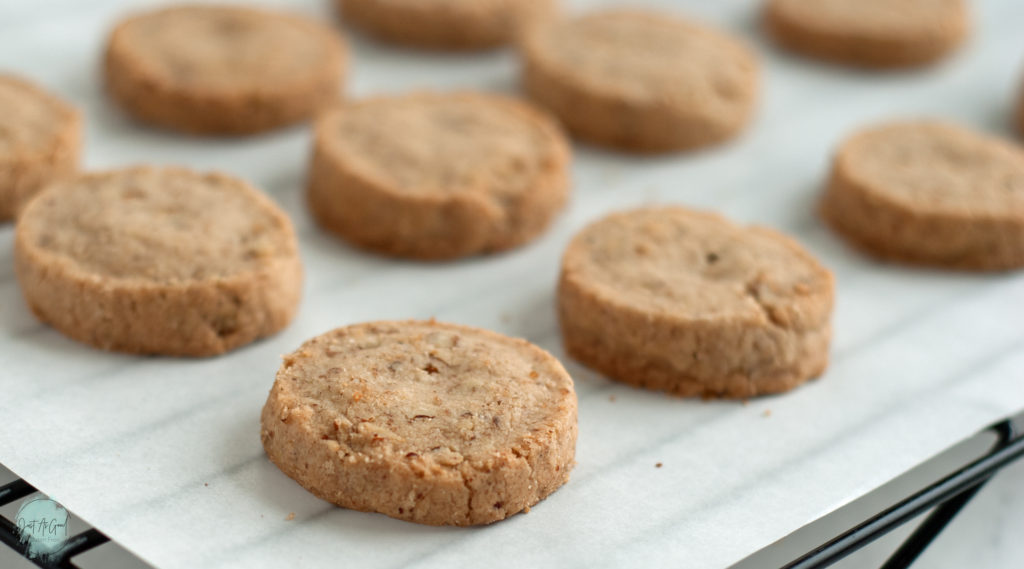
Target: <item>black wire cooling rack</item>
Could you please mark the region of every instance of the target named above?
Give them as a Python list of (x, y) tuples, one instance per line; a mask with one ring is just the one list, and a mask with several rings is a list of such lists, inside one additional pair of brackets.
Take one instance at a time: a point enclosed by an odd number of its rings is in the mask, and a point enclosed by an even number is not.
[[(980, 434), (995, 434), (996, 443), (980, 457), (961, 465), (944, 477), (914, 492), (882, 511), (876, 513), (842, 533), (784, 565), (781, 569), (819, 569), (828, 567), (895, 529), (930, 511), (926, 517), (883, 565), (881, 569), (907, 569), (988, 481), (1003, 468), (1024, 456), (1024, 434), (1019, 426), (1024, 420), (1023, 414), (994, 423)], [(94, 528), (86, 529), (68, 538), (61, 549), (45, 557), (30, 557), (28, 544), (20, 539), (20, 533), (15, 521), (0, 514), (0, 541), (38, 567), (45, 569), (79, 569), (74, 559), (86, 552), (111, 542), (110, 538)], [(37, 489), (21, 478), (0, 487), (0, 507), (37, 494)], [(146, 567), (145, 563), (139, 560), (139, 567)]]

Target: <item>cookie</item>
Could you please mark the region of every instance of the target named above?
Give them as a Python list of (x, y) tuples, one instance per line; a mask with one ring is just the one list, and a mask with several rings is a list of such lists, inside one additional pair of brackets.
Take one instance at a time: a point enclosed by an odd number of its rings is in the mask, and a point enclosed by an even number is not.
[(347, 57), (343, 42), (332, 30), (318, 23), (291, 15), (240, 7), (187, 5), (135, 15), (121, 22), (110, 35), (105, 54), (104, 74), (108, 93), (126, 111), (141, 121), (162, 127), (199, 134), (248, 134), (269, 130), (305, 120), (337, 100)]
[(574, 460), (577, 431), (577, 402), (571, 378), (556, 358), (531, 343), (484, 330), (432, 321), (367, 322), (334, 330), (310, 340), (286, 357), (263, 409), (261, 438), (268, 457), (287, 475), (318, 497), (344, 507), (429, 525), (475, 525), (496, 522), (532, 506), (567, 482)]
[(24, 80), (10, 75), (0, 74), (0, 136), (0, 221), (12, 219), (22, 204), (49, 182), (71, 175), (78, 167), (81, 149), (82, 125), (80, 114), (65, 102)]
[(558, 6), (558, 0), (335, 0), (344, 20), (385, 41), (423, 48), (449, 50), (474, 50), (492, 48), (513, 42), (523, 30), (554, 17)]
[(824, 372), (827, 364), (834, 293), (833, 275), (793, 240), (767, 228), (738, 226), (719, 216), (676, 207), (658, 207), (613, 214), (586, 227), (573, 238), (563, 257), (557, 295), (560, 324), (566, 351), (581, 362), (615, 380), (680, 396), (743, 398), (786, 391)]
[(129, 169), (85, 175), (52, 184), (27, 204), (18, 219), (15, 240), (15, 269), (25, 300), (37, 317), (71, 338), (102, 349), (133, 353), (199, 356), (217, 355), (279, 331), (293, 318), (301, 292), (302, 270), (290, 219), (268, 199), (243, 181), (222, 174), (202, 174), (183, 169), (138, 167)]
[(864, 251), (892, 261), (978, 271), (1003, 270), (1024, 267), (1024, 151), (1013, 144), (951, 124), (922, 120), (890, 123), (863, 130), (844, 142), (836, 154), (820, 211), (826, 222), (848, 241)]
[(736, 40), (723, 33), (661, 13), (617, 10), (594, 13), (580, 18), (535, 28), (523, 39), (523, 85), (531, 98), (557, 115), (573, 135), (588, 142), (630, 151), (659, 152), (693, 149), (716, 144), (736, 136), (752, 117), (758, 90), (758, 65), (752, 52)]
[(968, 34), (969, 22), (967, 3), (963, 0), (841, 0), (819, 1), (795, 0), (767, 0), (764, 11), (764, 22), (769, 33), (779, 45), (794, 52), (837, 63), (870, 68), (895, 68), (919, 66), (934, 62), (946, 56), (961, 44)]
[(554, 120), (522, 103), (503, 96), (463, 92), (455, 93), (420, 93), (372, 98), (349, 104), (317, 120), (312, 166), (308, 184), (308, 203), (317, 223), (358, 246), (389, 255), (428, 260), (445, 259), (504, 250), (524, 244), (540, 234), (566, 202), (569, 190), (569, 146)]

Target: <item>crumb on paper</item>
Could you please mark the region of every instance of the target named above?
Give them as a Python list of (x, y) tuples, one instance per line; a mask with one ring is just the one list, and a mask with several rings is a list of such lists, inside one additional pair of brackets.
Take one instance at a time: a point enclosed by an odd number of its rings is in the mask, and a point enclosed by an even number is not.
[(655, 465), (656, 468), (661, 468), (663, 467), (663, 463), (661, 462), (657, 462)]
[(609, 401), (613, 403), (615, 402), (617, 398), (616, 397), (615, 395), (610, 395), (609, 397)]
[(772, 413), (771, 409), (765, 409), (762, 414), (764, 418), (765, 417), (769, 417), (773, 414)]
[(749, 405), (749, 400), (747, 399), (743, 399), (741, 403), (745, 407)]
[(204, 485), (204, 487), (209, 487), (209, 483), (207, 482), (205, 482)]
[(290, 512), (285, 518), (285, 521), (290, 521), (294, 520), (296, 516), (294, 512)]

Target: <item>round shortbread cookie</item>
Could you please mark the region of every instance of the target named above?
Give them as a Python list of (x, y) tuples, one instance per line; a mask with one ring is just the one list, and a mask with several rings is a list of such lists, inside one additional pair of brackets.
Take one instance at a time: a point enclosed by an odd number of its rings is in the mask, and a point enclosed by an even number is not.
[(345, 47), (338, 34), (321, 24), (292, 15), (233, 6), (184, 5), (141, 14), (126, 19), (113, 30), (106, 49), (104, 70), (107, 89), (117, 103), (138, 119), (158, 126), (200, 134), (246, 134), (269, 130), (305, 120), (337, 100), (347, 57)]
[(723, 33), (670, 16), (653, 12), (619, 10), (594, 13), (580, 18), (538, 27), (526, 35), (523, 44), (523, 83), (531, 98), (554, 112), (575, 136), (593, 143), (634, 151), (657, 152), (691, 149), (719, 143), (736, 135), (749, 121), (755, 106), (758, 89), (758, 64), (752, 52), (736, 40)]
[(266, 197), (241, 180), (219, 174), (200, 174), (180, 168), (136, 168), (86, 175), (52, 184), (28, 203), (17, 221), (14, 264), (25, 300), (37, 317), (72, 338), (102, 349), (133, 353), (199, 356), (219, 354), (279, 331), (293, 318), (301, 293), (302, 272), (293, 227), (284, 213)]
[(969, 270), (1002, 270), (1024, 267), (1024, 151), (1013, 144), (951, 124), (924, 120), (891, 123), (863, 130), (844, 142), (836, 155), (821, 207), (822, 216), (834, 229), (857, 247), (883, 258), (910, 263)]
[(569, 192), (569, 145), (554, 120), (524, 103), (502, 96), (464, 92), (447, 94), (427, 93), (372, 98), (349, 104), (318, 119), (308, 193), (309, 206), (320, 225), (359, 246), (386, 254), (422, 259), (443, 259), (499, 251), (519, 246), (541, 234), (565, 203)]
[(574, 237), (564, 255), (558, 290), (558, 310), (566, 352), (585, 364), (619, 381), (682, 396), (743, 398), (785, 391), (821, 374), (827, 365), (834, 291), (833, 276), (796, 242), (770, 229), (738, 226), (719, 216), (675, 207), (658, 207), (613, 214), (586, 227)]
[(261, 441), (271, 461), (310, 492), (337, 505), (429, 525), (475, 525), (496, 522), (532, 506), (568, 481), (574, 458), (577, 429), (577, 402), (572, 380), (556, 358), (527, 341), (479, 329), (430, 321), (369, 322), (340, 328), (310, 340), (284, 359), (262, 413)]
[(379, 38), (390, 42), (431, 49), (468, 50), (492, 48), (514, 42), (523, 31), (554, 16), (558, 6), (558, 0), (335, 0), (345, 20)]
[(14, 218), (19, 208), (33, 195), (50, 182), (72, 174), (78, 168), (82, 133), (82, 122), (79, 113), (69, 105), (32, 84), (14, 76), (0, 74), (0, 177), (0, 221)]
[(824, 60), (863, 67), (886, 68), (909, 67), (928, 64), (944, 57), (961, 44), (968, 34), (969, 16), (965, 0), (768, 0), (765, 5), (764, 18), (766, 27), (777, 43), (790, 50)]

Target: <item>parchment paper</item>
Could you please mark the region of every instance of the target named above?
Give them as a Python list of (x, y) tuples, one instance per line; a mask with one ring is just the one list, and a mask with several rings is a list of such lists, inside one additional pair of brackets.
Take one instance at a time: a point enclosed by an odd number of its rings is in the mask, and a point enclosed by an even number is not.
[[(277, 336), (216, 359), (139, 358), (100, 352), (66, 339), (33, 319), (24, 305), (12, 273), (12, 226), (0, 227), (0, 461), (137, 554), (160, 568), (322, 566), (353, 567), (724, 567), (879, 485), (996, 419), (1024, 408), (1024, 274), (972, 275), (880, 265), (849, 250), (815, 218), (814, 208), (833, 147), (854, 128), (891, 117), (938, 116), (1009, 136), (1009, 113), (1022, 70), (1024, 3), (1013, 0), (976, 1), (973, 39), (949, 61), (928, 70), (877, 75), (836, 69), (780, 54), (767, 43), (756, 26), (756, 1), (660, 2), (741, 35), (762, 52), (763, 92), (758, 118), (741, 138), (722, 147), (687, 155), (641, 158), (576, 146), (573, 203), (538, 242), (508, 254), (444, 264), (403, 263), (358, 252), (312, 226), (302, 200), (310, 133), (304, 126), (253, 139), (200, 139), (159, 132), (132, 123), (105, 100), (97, 73), (105, 30), (128, 8), (154, 2), (102, 0), (0, 1), (0, 69), (25, 74), (80, 105), (88, 121), (85, 166), (94, 169), (146, 162), (228, 171), (252, 181), (279, 202), (296, 221), (307, 271), (304, 300), (295, 323)], [(270, 465), (260, 447), (258, 416), (282, 354), (332, 327), (365, 320), (432, 316), (528, 338), (562, 358), (575, 379), (580, 400), (578, 463), (570, 483), (526, 514), (480, 529), (431, 528), (332, 507), (309, 494)], [(554, 284), (561, 252), (572, 234), (588, 221), (621, 207), (670, 202), (717, 210), (737, 219), (772, 226), (796, 236), (836, 273), (838, 285), (832, 364), (824, 378), (785, 395), (741, 403), (679, 400), (611, 383), (564, 357), (553, 312)], [(354, 37), (353, 95), (458, 86), (515, 92), (517, 67), (513, 54), (441, 55), (391, 48)], [(327, 1), (295, 0), (289, 9), (331, 20)], [(609, 3), (576, 1), (571, 10)]]

